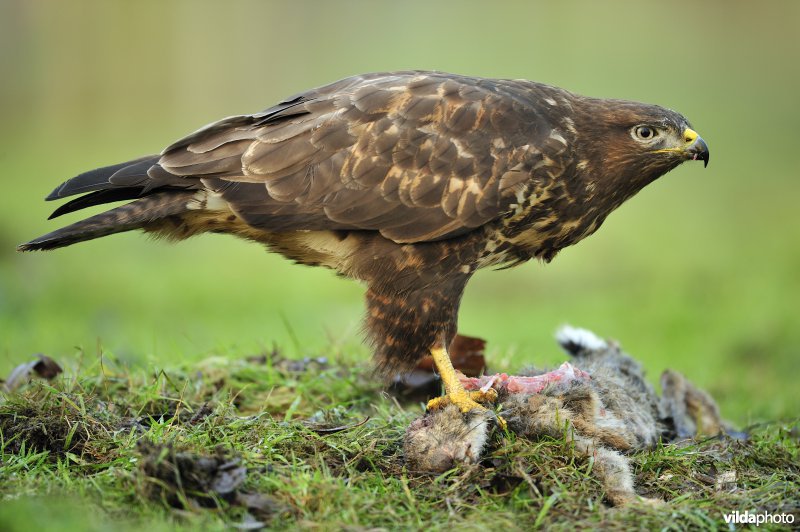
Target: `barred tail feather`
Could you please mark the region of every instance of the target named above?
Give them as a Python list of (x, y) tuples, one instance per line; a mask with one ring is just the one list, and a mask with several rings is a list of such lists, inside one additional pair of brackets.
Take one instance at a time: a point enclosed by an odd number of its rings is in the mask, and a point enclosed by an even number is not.
[(85, 219), (59, 229), (18, 246), (17, 251), (50, 250), (93, 239), (113, 234), (142, 228), (166, 217), (183, 213), (187, 211), (187, 204), (192, 198), (196, 191), (178, 191), (172, 190), (151, 195), (113, 209)]

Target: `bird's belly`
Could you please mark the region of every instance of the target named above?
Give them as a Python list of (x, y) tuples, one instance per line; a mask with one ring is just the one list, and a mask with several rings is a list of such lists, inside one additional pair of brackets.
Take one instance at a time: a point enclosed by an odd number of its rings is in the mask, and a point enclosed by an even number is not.
[(273, 250), (299, 263), (314, 266), (323, 266), (332, 269), (345, 276), (351, 276), (354, 257), (358, 243), (354, 234), (348, 232), (332, 231), (303, 231), (277, 232), (262, 236), (262, 240)]
[(512, 263), (523, 262), (517, 254), (508, 246), (507, 242), (501, 243), (497, 241), (488, 241), (483, 253), (479, 257), (476, 262), (476, 269), (480, 269), (488, 267), (499, 266), (505, 264)]

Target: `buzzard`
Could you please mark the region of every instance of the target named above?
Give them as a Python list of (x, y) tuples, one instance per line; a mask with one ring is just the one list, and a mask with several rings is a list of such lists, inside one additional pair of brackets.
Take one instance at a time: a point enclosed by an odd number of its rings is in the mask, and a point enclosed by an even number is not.
[(18, 246), (20, 250), (48, 250), (136, 228), (177, 241), (204, 232), (228, 233), (252, 240), (299, 263), (330, 268), (367, 284), (366, 332), (379, 368), (391, 375), (413, 366), (421, 357), (431, 354), (443, 381), (446, 394), (428, 404), (432, 408), (451, 402), (465, 412), (478, 408), (489, 392), (466, 392), (454, 372), (447, 349), (456, 332), (457, 314), (464, 287), (478, 268), (515, 265), (536, 257), (548, 263), (562, 249), (597, 231), (609, 213), (654, 180), (688, 159), (709, 161), (708, 147), (682, 115), (661, 107), (629, 101), (584, 97), (560, 88), (525, 80), (489, 79), (421, 70), (357, 75), (288, 98), (259, 113), (227, 117), (173, 143), (161, 153), (85, 172), (55, 188), (47, 201), (83, 194), (56, 209), (51, 218), (88, 207), (123, 200), (134, 201), (72, 224)]

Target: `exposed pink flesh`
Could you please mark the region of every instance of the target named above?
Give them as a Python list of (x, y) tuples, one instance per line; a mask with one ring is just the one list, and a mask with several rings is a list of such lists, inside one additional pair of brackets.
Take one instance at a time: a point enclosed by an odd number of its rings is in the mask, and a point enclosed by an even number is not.
[(559, 382), (568, 382), (572, 380), (587, 380), (591, 378), (589, 374), (575, 367), (568, 362), (564, 362), (558, 369), (541, 375), (531, 377), (515, 376), (510, 376), (504, 373), (474, 378), (467, 377), (460, 373), (457, 374), (462, 384), (468, 391), (477, 390), (486, 391), (491, 388), (509, 393), (533, 394), (539, 393), (549, 384)]

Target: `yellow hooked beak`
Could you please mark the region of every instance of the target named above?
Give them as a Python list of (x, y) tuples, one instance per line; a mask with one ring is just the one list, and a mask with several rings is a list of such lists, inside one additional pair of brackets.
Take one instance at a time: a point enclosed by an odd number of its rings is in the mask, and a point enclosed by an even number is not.
[(709, 159), (709, 151), (706, 143), (694, 130), (687, 128), (682, 134), (684, 143), (679, 147), (657, 150), (657, 152), (681, 152), (688, 158), (695, 160), (700, 160), (704, 161), (704, 166), (707, 166)]

